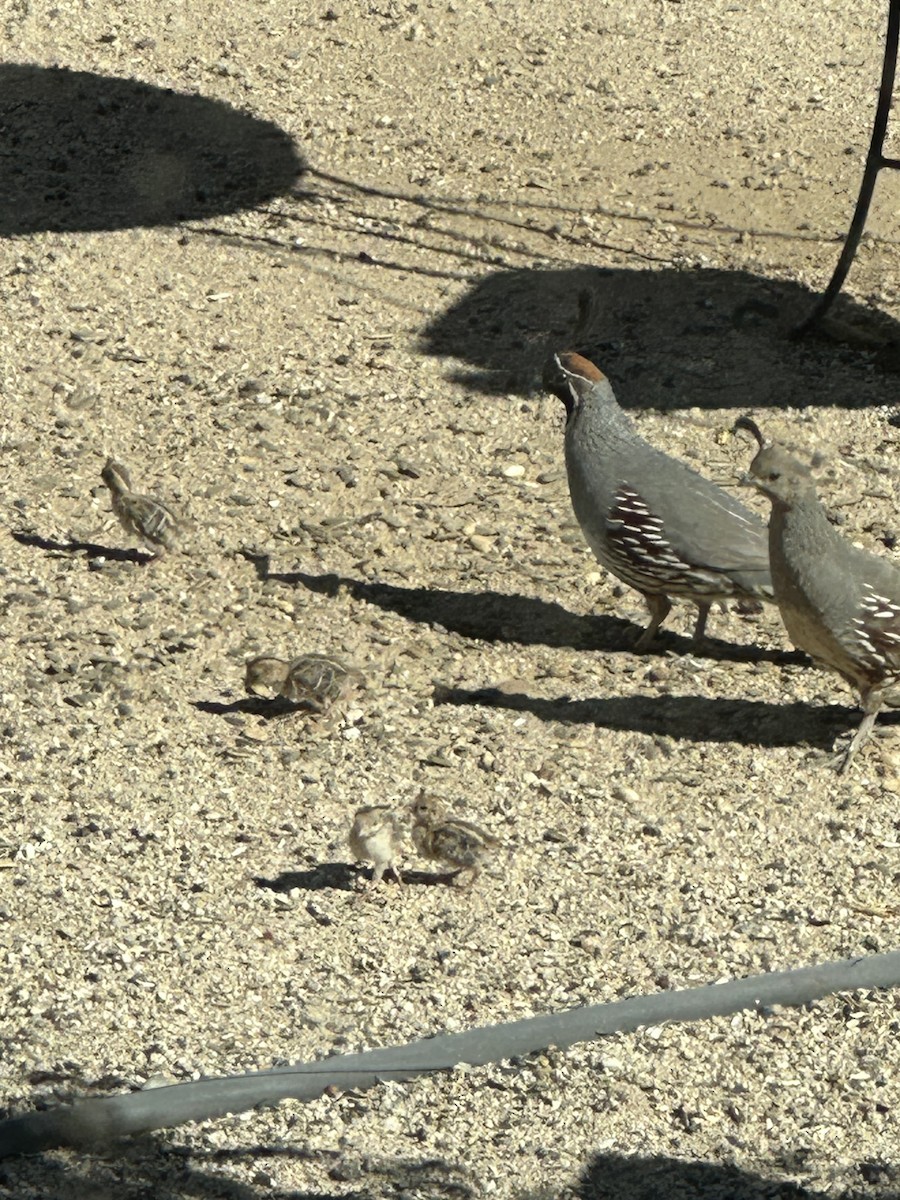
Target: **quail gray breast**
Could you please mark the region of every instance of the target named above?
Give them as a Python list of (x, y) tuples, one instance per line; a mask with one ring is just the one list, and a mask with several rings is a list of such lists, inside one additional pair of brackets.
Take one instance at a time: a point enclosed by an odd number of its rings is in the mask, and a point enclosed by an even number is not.
[(773, 589), (788, 634), (794, 644), (840, 675), (859, 692), (864, 716), (839, 764), (840, 773), (847, 772), (854, 756), (870, 737), (886, 693), (900, 681), (900, 571), (890, 562), (849, 543), (828, 520), (809, 469), (779, 445), (765, 440), (753, 420), (740, 417), (735, 427), (750, 430), (760, 446), (744, 479), (770, 499), (769, 548)]
[(129, 471), (123, 465), (110, 457), (106, 462), (101, 472), (101, 478), (110, 491), (112, 509), (122, 527), (127, 533), (144, 541), (154, 549), (154, 558), (163, 550), (174, 550), (181, 528), (181, 522), (171, 507), (158, 498), (133, 492)]
[(772, 600), (765, 525), (741, 503), (687, 465), (650, 445), (618, 404), (609, 381), (593, 363), (576, 353), (557, 353), (545, 374), (545, 384), (566, 406), (565, 457), (572, 506), (584, 534), (599, 562), (612, 574), (644, 595), (652, 620), (634, 647), (645, 651), (671, 609), (671, 596), (691, 600), (698, 609), (692, 644), (702, 643), (711, 603), (731, 597)]

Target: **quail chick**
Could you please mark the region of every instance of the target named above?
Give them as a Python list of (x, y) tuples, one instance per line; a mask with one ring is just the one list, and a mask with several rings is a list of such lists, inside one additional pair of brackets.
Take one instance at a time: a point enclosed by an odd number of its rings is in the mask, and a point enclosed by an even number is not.
[(123, 465), (109, 457), (101, 472), (101, 477), (111, 494), (112, 509), (124, 530), (129, 534), (142, 540), (153, 548), (153, 559), (159, 557), (163, 550), (173, 550), (181, 530), (181, 523), (171, 507), (157, 498), (133, 492), (129, 473)]
[(760, 446), (743, 481), (761, 491), (773, 504), (769, 526), (769, 550), (775, 598), (793, 644), (836, 672), (859, 693), (864, 716), (839, 764), (840, 773), (847, 772), (853, 758), (870, 736), (885, 699), (885, 693), (900, 682), (900, 570), (890, 561), (847, 542), (829, 521), (808, 468), (779, 445), (765, 439), (752, 419), (742, 416), (734, 426), (751, 432)]
[(252, 695), (268, 698), (281, 694), (289, 673), (289, 665), (286, 661), (270, 655), (260, 655), (247, 661), (245, 669), (245, 690)]
[(646, 650), (671, 609), (671, 596), (691, 600), (698, 608), (692, 644), (701, 645), (711, 603), (730, 597), (772, 600), (765, 526), (755, 514), (689, 466), (648, 444), (631, 418), (618, 404), (610, 382), (593, 363), (576, 353), (555, 354), (545, 371), (545, 387), (560, 398), (566, 407), (565, 458), (572, 506), (587, 542), (604, 568), (643, 595), (652, 620), (634, 645), (638, 653)]
[(319, 713), (336, 704), (348, 699), (362, 682), (362, 673), (333, 656), (316, 653), (310, 653), (293, 660), (288, 666), (280, 694), (290, 700), (304, 703)]
[(403, 880), (395, 861), (401, 853), (404, 837), (403, 826), (397, 814), (387, 806), (362, 806), (356, 811), (348, 839), (351, 850), (357, 860), (371, 861), (374, 865), (370, 887), (375, 887), (381, 880), (386, 870), (390, 869), (399, 884)]
[(500, 846), (498, 840), (477, 826), (448, 814), (442, 802), (437, 798), (423, 793), (409, 808), (413, 821), (411, 832), (414, 846), (424, 858), (443, 863), (455, 870), (454, 882), (460, 886), (471, 887), (490, 858), (492, 852)]

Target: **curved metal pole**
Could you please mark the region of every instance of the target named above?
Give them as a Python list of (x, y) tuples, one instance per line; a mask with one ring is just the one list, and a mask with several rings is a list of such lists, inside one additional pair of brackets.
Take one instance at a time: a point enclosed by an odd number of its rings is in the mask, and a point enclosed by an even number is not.
[(564, 1048), (611, 1034), (672, 1021), (694, 1021), (745, 1010), (763, 1011), (775, 1005), (802, 1005), (839, 991), (900, 986), (900, 950), (886, 953), (758, 975), (705, 986), (661, 992), (432, 1037), (407, 1044), (223, 1078), (211, 1078), (103, 1098), (88, 1099), (46, 1111), (25, 1113), (0, 1122), (0, 1157), (36, 1153), (52, 1147), (104, 1145), (123, 1136), (213, 1117), (291, 1098), (303, 1101), (317, 1099), (328, 1087), (368, 1089), (386, 1079), (404, 1081), (428, 1073), (451, 1069), (458, 1064), (485, 1064), (555, 1046)]
[(900, 32), (900, 0), (889, 0), (889, 8), (881, 82), (871, 141), (855, 210), (840, 257), (828, 286), (808, 317), (794, 331), (794, 337), (802, 337), (823, 317), (834, 301), (848, 274), (864, 230), (878, 174), (883, 167), (896, 169), (900, 164), (897, 160), (884, 157), (882, 153), (891, 106), (898, 53), (898, 36)]

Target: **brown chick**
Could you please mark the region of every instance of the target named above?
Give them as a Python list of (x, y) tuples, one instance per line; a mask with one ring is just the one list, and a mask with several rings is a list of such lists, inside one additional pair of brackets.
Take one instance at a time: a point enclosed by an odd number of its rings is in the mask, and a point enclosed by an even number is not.
[(404, 829), (397, 813), (386, 805), (360, 807), (355, 814), (348, 840), (352, 852), (357, 860), (370, 861), (374, 864), (370, 887), (377, 886), (386, 870), (390, 869), (398, 883), (402, 883), (402, 877), (394, 861), (401, 854), (404, 837)]
[(293, 660), (289, 665), (280, 694), (291, 701), (304, 703), (321, 713), (333, 705), (348, 699), (362, 682), (362, 674), (355, 668), (349, 666), (334, 656), (316, 653), (310, 653)]
[(268, 698), (281, 694), (289, 673), (289, 663), (272, 655), (260, 655), (247, 661), (245, 669), (245, 689), (249, 694)]
[(438, 798), (423, 793), (410, 807), (412, 818), (412, 840), (417, 851), (425, 858), (445, 864), (454, 869), (453, 881), (459, 886), (471, 887), (488, 861), (492, 852), (499, 847), (499, 841), (476, 825), (448, 814), (445, 806)]
[(172, 508), (157, 498), (133, 492), (129, 473), (125, 467), (110, 457), (101, 472), (101, 478), (110, 491), (113, 512), (127, 533), (144, 541), (154, 550), (153, 559), (159, 557), (163, 550), (173, 550), (183, 527)]

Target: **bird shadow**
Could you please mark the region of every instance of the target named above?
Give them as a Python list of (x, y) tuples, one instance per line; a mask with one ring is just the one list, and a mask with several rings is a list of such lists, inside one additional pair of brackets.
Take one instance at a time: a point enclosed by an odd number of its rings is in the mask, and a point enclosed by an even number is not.
[(71, 556), (84, 553), (89, 560), (102, 558), (115, 562), (128, 562), (143, 566), (152, 562), (154, 556), (137, 549), (128, 549), (109, 547), (91, 542), (73, 539), (63, 542), (36, 534), (13, 530), (11, 535), (19, 544), (40, 549), (52, 554)]
[[(567, 697), (545, 698), (493, 688), (472, 689), (439, 685), (434, 694), (435, 705), (480, 706), (530, 713), (542, 721), (589, 725), (614, 730), (666, 736), (679, 741), (731, 742), (749, 746), (777, 747), (803, 744), (820, 749), (830, 749), (837, 734), (859, 724), (859, 709), (840, 705), (818, 706), (800, 700), (779, 704), (753, 700), (664, 695), (638, 695), (576, 700)], [(881, 715), (878, 726), (883, 727), (900, 722), (900, 712)]]
[(92, 231), (177, 223), (250, 208), (291, 189), (306, 167), (288, 134), (271, 122), (240, 111), (222, 101), (177, 92), (132, 79), (24, 63), (0, 63), (0, 122), (8, 155), (0, 181), (0, 236), (11, 237), (43, 231)]
[[(437, 626), (468, 638), (486, 641), (616, 653), (632, 653), (641, 628), (625, 619), (603, 614), (575, 614), (556, 602), (514, 593), (454, 591), (449, 589), (399, 586), (382, 582), (372, 583), (332, 573), (314, 575), (304, 572), (272, 572), (268, 556), (246, 554), (262, 581), (274, 580), (334, 598), (345, 588), (352, 597), (421, 624)], [(771, 662), (781, 665), (809, 663), (808, 657), (800, 652), (730, 643), (710, 637), (702, 648), (702, 656), (715, 660), (751, 663)], [(660, 656), (672, 651), (682, 654), (693, 648), (689, 638), (663, 629), (645, 654)]]
[(208, 715), (224, 716), (238, 714), (258, 716), (266, 720), (272, 720), (304, 713), (308, 714), (312, 711), (307, 704), (294, 702), (284, 697), (277, 696), (272, 698), (249, 696), (230, 701), (194, 700), (190, 702), (196, 710)]
[[(318, 863), (307, 870), (295, 870), (283, 872), (274, 878), (254, 877), (253, 882), (261, 889), (284, 893), (297, 889), (305, 891), (321, 891), (326, 890), (355, 891), (372, 877), (370, 869), (341, 862)], [(387, 886), (433, 886), (446, 883), (451, 875), (414, 870), (403, 870), (403, 885), (398, 885), (392, 875), (386, 874)]]
[[(900, 370), (900, 324), (884, 312), (867, 307), (843, 293), (826, 328), (830, 335), (792, 341), (792, 330), (807, 315), (818, 297), (797, 282), (765, 278), (743, 271), (714, 269), (654, 269), (563, 266), (544, 269), (504, 269), (480, 277), (421, 331), (420, 348), (425, 355), (450, 359), (449, 377), (481, 395), (531, 394), (542, 390), (542, 373), (550, 351), (574, 347), (598, 363), (611, 379), (622, 407), (670, 411), (689, 407), (759, 409), (832, 405), (850, 408), (883, 403), (883, 387), (873, 377), (872, 364), (891, 374)], [(591, 315), (585, 327), (578, 321), (576, 299), (581, 292), (591, 296)]]

